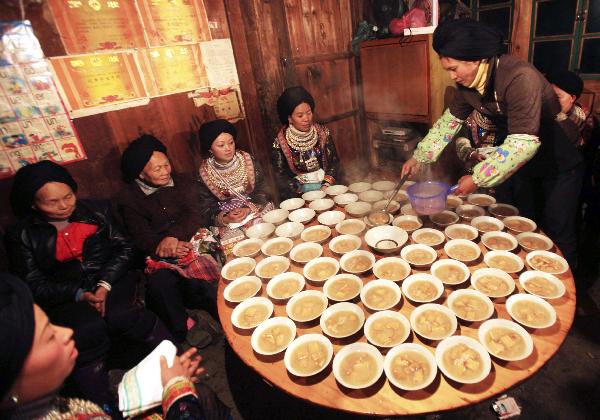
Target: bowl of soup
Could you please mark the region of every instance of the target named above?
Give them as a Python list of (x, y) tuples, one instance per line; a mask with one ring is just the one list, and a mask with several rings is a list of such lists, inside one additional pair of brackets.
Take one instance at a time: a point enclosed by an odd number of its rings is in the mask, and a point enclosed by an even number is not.
[(488, 232), (501, 231), (504, 229), (504, 225), (502, 221), (496, 218), (488, 216), (479, 216), (471, 219), (471, 225), (476, 228), (479, 232), (484, 233)]
[(367, 343), (358, 342), (342, 347), (335, 356), (333, 362), (333, 374), (337, 381), (346, 388), (355, 389), (359, 389), (366, 388), (374, 384), (381, 376), (383, 372), (383, 357), (377, 348)]
[(312, 201), (309, 205), (309, 209), (311, 209), (318, 213), (321, 213), (328, 210), (332, 209), (335, 205), (334, 200), (327, 198), (321, 198), (323, 199), (319, 199)]
[(277, 227), (275, 231), (276, 236), (280, 237), (284, 237), (292, 239), (292, 240), (298, 238), (304, 230), (304, 225), (299, 222), (295, 222), (289, 221), (291, 222), (286, 222)]
[(340, 265), (336, 259), (331, 257), (319, 257), (310, 261), (304, 266), (303, 273), (306, 279), (315, 282), (321, 283), (338, 273)]
[(251, 346), (256, 353), (267, 356), (276, 354), (285, 350), (294, 339), (296, 335), (296, 326), (293, 321), (286, 317), (274, 317), (265, 321), (256, 327), (251, 336)]
[(352, 235), (339, 235), (331, 240), (329, 243), (329, 249), (334, 253), (338, 255), (342, 255), (349, 252), (356, 250), (361, 246), (362, 241), (358, 236)]
[(373, 209), (368, 215), (363, 218), (363, 220), (367, 226), (372, 227), (386, 225), (391, 224), (393, 217), (392, 213), (385, 212), (378, 210)]
[(319, 243), (311, 242), (306, 242), (296, 245), (290, 252), (290, 256), (291, 260), (297, 263), (304, 264), (308, 262), (313, 259), (317, 258), (321, 256), (323, 252), (323, 247)]
[(456, 207), (456, 213), (464, 222), (469, 222), (476, 217), (485, 215), (485, 211), (482, 207), (470, 204), (463, 204)]
[(366, 224), (362, 221), (358, 219), (346, 219), (335, 226), (336, 231), (341, 234), (352, 235), (360, 235), (366, 228)]
[(324, 293), (316, 290), (306, 290), (292, 296), (286, 305), (286, 313), (288, 317), (297, 322), (308, 322), (317, 319), (327, 307), (328, 303), (327, 298)]
[(328, 279), (323, 286), (323, 291), (330, 300), (339, 302), (351, 300), (357, 297), (360, 293), (363, 286), (363, 281), (356, 275), (344, 273), (336, 275)]
[(462, 262), (450, 259), (441, 259), (432, 264), (430, 271), (432, 275), (441, 280), (443, 284), (454, 285), (463, 283), (469, 279), (470, 275), (470, 269)]
[(340, 222), (345, 219), (345, 213), (337, 210), (332, 210), (321, 213), (318, 217), (318, 220), (320, 224), (328, 226), (333, 227)]
[(373, 267), (373, 272), (377, 278), (397, 282), (401, 281), (411, 274), (411, 266), (405, 261), (398, 257), (388, 257), (378, 260)]
[(396, 311), (388, 310), (384, 310), (371, 314), (364, 325), (364, 332), (367, 339), (373, 345), (384, 348), (390, 348), (405, 342), (411, 332), (409, 320), (402, 314)]
[(417, 267), (424, 267), (428, 266), (434, 262), (437, 258), (437, 252), (431, 247), (426, 245), (418, 244), (412, 244), (406, 246), (402, 249), (400, 254), (403, 259), (407, 261), (411, 265)]
[(315, 217), (316, 213), (312, 208), (300, 208), (289, 213), (288, 218), (291, 222), (298, 222), (304, 224), (308, 223)]
[(366, 202), (360, 201), (350, 203), (345, 206), (345, 211), (350, 215), (354, 217), (363, 217), (370, 213), (372, 209), (372, 204)]
[(445, 238), (444, 234), (438, 230), (429, 228), (422, 228), (413, 232), (411, 235), (413, 242), (434, 247), (440, 245), (444, 242)]
[(290, 264), (290, 260), (288, 258), (281, 256), (271, 256), (264, 259), (257, 264), (255, 269), (255, 273), (260, 277), (264, 279), (270, 279), (281, 273), (286, 272), (289, 268)]
[(363, 273), (371, 269), (375, 262), (375, 256), (371, 253), (367, 251), (360, 250), (356, 250), (345, 254), (340, 258), (340, 265), (342, 269), (346, 272), (354, 274), (358, 274)]
[(359, 200), (364, 202), (371, 203), (371, 204), (381, 200), (384, 198), (383, 193), (379, 191), (373, 190), (368, 190), (358, 194)]
[(339, 206), (345, 207), (348, 204), (358, 201), (358, 195), (353, 193), (344, 193), (334, 197), (333, 201)]
[(491, 268), (496, 268), (501, 270), (507, 273), (516, 273), (520, 271), (524, 268), (524, 264), (523, 260), (519, 256), (507, 251), (489, 251), (484, 257), (484, 261), (486, 265)]
[(254, 257), (261, 251), (261, 247), (264, 242), (262, 239), (255, 238), (251, 239), (246, 239), (241, 241), (236, 244), (232, 250), (233, 255), (237, 257)]
[(320, 320), (320, 327), (325, 334), (333, 338), (343, 338), (351, 336), (358, 332), (363, 326), (365, 319), (362, 309), (357, 304), (346, 302), (340, 302), (328, 307), (322, 314)]
[(450, 379), (457, 382), (467, 384), (472, 384), (481, 382), (489, 375), (491, 368), (491, 360), (489, 354), (483, 345), (474, 339), (466, 336), (452, 336), (441, 341), (436, 348), (435, 355), (438, 366), (444, 375)]
[(287, 254), (291, 250), (293, 246), (293, 241), (288, 238), (272, 238), (264, 243), (261, 247), (261, 251), (264, 255), (269, 256), (279, 256)]
[(505, 361), (518, 361), (529, 357), (533, 350), (533, 342), (529, 333), (522, 327), (513, 321), (502, 319), (490, 319), (481, 324), (478, 330), (478, 339), (484, 346), (491, 355)]
[(282, 273), (274, 277), (268, 282), (266, 290), (268, 296), (273, 299), (280, 300), (285, 300), (290, 298), (296, 294), (302, 291), (305, 285), (305, 279), (300, 273), (292, 272), (288, 272)]
[(441, 340), (452, 335), (456, 330), (458, 325), (456, 316), (450, 309), (442, 305), (430, 303), (426, 303), (418, 306), (411, 312), (410, 321), (412, 330), (422, 337), (429, 340)]
[(449, 241), (445, 244), (444, 249), (445, 253), (451, 258), (465, 263), (469, 263), (474, 261), (478, 259), (481, 254), (481, 250), (477, 244), (471, 241), (462, 239), (454, 239)]
[(421, 220), (418, 216), (410, 215), (402, 215), (397, 217), (393, 220), (392, 225), (403, 229), (408, 232), (411, 232), (420, 228), (423, 226), (423, 222)]
[(273, 303), (268, 298), (262, 297), (253, 297), (243, 301), (232, 311), (231, 318), (232, 324), (239, 329), (250, 329), (254, 328), (269, 318), (270, 318), (273, 312)]
[(533, 251), (526, 255), (527, 264), (535, 270), (557, 275), (565, 273), (569, 268), (567, 261), (562, 257), (554, 253), (546, 251)]
[(501, 219), (512, 216), (516, 216), (519, 215), (519, 211), (517, 207), (508, 204), (500, 203), (496, 203), (489, 206), (488, 209), (489, 213), (494, 216)]
[(511, 251), (515, 250), (518, 246), (518, 242), (516, 238), (512, 235), (507, 233), (501, 232), (487, 232), (482, 235), (481, 240), (485, 247), (490, 250)]
[(275, 209), (268, 212), (261, 217), (264, 222), (271, 223), (276, 226), (280, 225), (282, 223), (288, 218), (290, 211), (285, 209), (281, 208), (279, 209)]
[(250, 274), (254, 270), (256, 266), (256, 262), (253, 258), (247, 257), (240, 257), (242, 258), (237, 258), (230, 261), (222, 267), (221, 271), (221, 275), (225, 280), (232, 281), (240, 277), (246, 276)]
[(377, 311), (389, 309), (395, 306), (400, 302), (402, 294), (400, 288), (396, 283), (386, 280), (377, 279), (368, 282), (362, 289), (360, 293), (361, 300), (367, 308), (373, 311)]
[(353, 193), (359, 193), (370, 190), (372, 186), (372, 184), (368, 182), (355, 182), (357, 183), (353, 183), (348, 186), (348, 190)]
[(327, 195), (332, 196), (337, 196), (346, 193), (348, 190), (348, 186), (342, 185), (336, 184), (338, 185), (333, 185), (326, 187), (324, 191)]
[(327, 194), (324, 191), (320, 190), (312, 190), (314, 191), (309, 191), (302, 194), (301, 198), (308, 202), (311, 202), (315, 200), (325, 198)]
[(501, 298), (509, 295), (515, 290), (515, 283), (513, 278), (507, 273), (502, 270), (494, 268), (482, 268), (475, 271), (471, 276), (471, 285), (477, 290), (489, 297), (494, 298)]
[(529, 293), (540, 297), (544, 299), (556, 299), (562, 297), (566, 290), (564, 283), (552, 274), (539, 271), (526, 271), (521, 274), (519, 278), (519, 282), (524, 289)]
[(473, 241), (477, 238), (479, 234), (478, 230), (471, 226), (466, 224), (455, 224), (447, 227), (444, 230), (445, 235), (450, 239), (460, 239)]
[(397, 252), (408, 240), (408, 234), (401, 228), (394, 226), (385, 225), (383, 226), (378, 226), (370, 228), (366, 233), (364, 239), (368, 246), (375, 251), (386, 254)]
[(448, 297), (447, 302), (448, 307), (455, 313), (458, 318), (470, 322), (478, 322), (483, 321), (491, 317), (494, 312), (494, 305), (488, 296), (476, 290), (466, 289), (454, 290)]
[(238, 303), (255, 296), (261, 290), (262, 284), (261, 280), (255, 276), (244, 276), (238, 278), (226, 286), (223, 293), (226, 301), (233, 303)]
[(306, 229), (302, 232), (300, 236), (303, 241), (308, 242), (322, 243), (326, 241), (331, 235), (331, 230), (328, 226), (316, 225), (317, 226), (312, 226)]
[[(407, 192), (403, 190), (399, 190), (394, 196), (393, 200), (396, 201), (401, 204), (405, 203), (409, 201), (409, 198)], [(391, 190), (389, 191), (385, 191), (384, 194), (384, 198), (387, 200), (391, 198), (393, 193), (395, 193)]]
[(553, 248), (553, 243), (551, 239), (544, 235), (536, 233), (530, 232), (524, 232), (517, 235), (516, 238), (520, 246), (525, 250), (529, 252), (534, 251), (542, 250), (543, 251), (548, 251)]
[(394, 182), (387, 180), (381, 180), (383, 181), (378, 181), (373, 183), (372, 185), (372, 189), (374, 190), (381, 191), (390, 191), (394, 189), (396, 185)]
[(390, 201), (388, 206), (388, 201), (389, 200), (386, 199), (375, 202), (373, 205), (373, 210), (383, 210), (387, 205), (387, 212), (394, 214), (398, 212), (401, 208), (401, 204), (398, 202), (394, 200)]
[(430, 216), (431, 222), (440, 227), (445, 227), (458, 222), (459, 221), (459, 217), (456, 213), (449, 210), (445, 210), (441, 212)]
[(496, 199), (493, 196), (485, 194), (471, 194), (467, 196), (467, 201), (469, 204), (476, 205), (482, 207), (487, 207), (496, 203)]
[(405, 296), (412, 301), (420, 303), (427, 302), (431, 302), (437, 300), (442, 294), (444, 290), (443, 282), (436, 277), (427, 273), (416, 273), (406, 278), (402, 284), (402, 291)]
[(272, 235), (276, 228), (272, 223), (259, 223), (249, 227), (249, 228), (245, 230), (245, 233), (248, 238), (252, 238), (265, 239)]
[(292, 211), (300, 208), (304, 206), (305, 204), (305, 200), (301, 198), (292, 198), (284, 200), (280, 204), (280, 208), (288, 211)]
[(431, 352), (425, 347), (419, 344), (413, 343), (403, 343), (393, 348), (386, 354), (384, 362), (384, 370), (387, 378), (393, 385), (400, 389), (411, 391), (422, 389), (430, 385), (434, 380), (437, 374), (437, 366), (435, 358)]
[(463, 204), (463, 200), (459, 197), (451, 194), (447, 196), (446, 203), (446, 207), (449, 209), (455, 209), (459, 206)]
[(511, 216), (503, 218), (503, 222), (507, 229), (513, 232), (517, 233), (528, 232), (532, 232), (536, 230), (537, 226), (535, 222), (531, 219), (520, 216)]
[(528, 294), (523, 294), (519, 293), (508, 298), (506, 302), (506, 309), (513, 320), (527, 327), (534, 328), (547, 328), (555, 324), (557, 318), (555, 309), (550, 304), (540, 297)]
[(333, 347), (329, 339), (321, 334), (304, 334), (293, 341), (288, 346), (285, 352), (284, 359), (284, 363), (288, 372), (298, 377), (306, 377), (314, 375), (320, 372), (328, 366), (333, 356)]

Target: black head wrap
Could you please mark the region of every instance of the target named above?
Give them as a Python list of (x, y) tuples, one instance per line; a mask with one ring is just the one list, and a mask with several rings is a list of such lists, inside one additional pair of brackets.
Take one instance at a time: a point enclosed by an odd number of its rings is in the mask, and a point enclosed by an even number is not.
[(307, 103), (314, 112), (315, 104), (314, 98), (303, 86), (295, 86), (285, 89), (284, 91), (278, 99), (277, 104), (277, 110), (280, 121), (284, 125), (288, 124), (288, 117), (292, 114), (296, 107), (302, 103)]
[(573, 95), (577, 98), (579, 98), (583, 90), (584, 86), (583, 80), (579, 76), (573, 72), (569, 71), (556, 71), (558, 72), (553, 72), (547, 75), (547, 80), (569, 94)]
[(23, 365), (31, 350), (33, 342), (35, 327), (33, 305), (33, 300), (28, 286), (18, 278), (5, 273), (0, 273), (0, 343), (3, 343), (0, 347), (0, 402), (4, 399), (16, 380), (23, 367)]
[(21, 168), (16, 173), (10, 194), (10, 200), (13, 211), (17, 217), (21, 217), (30, 212), (36, 192), (47, 183), (52, 182), (58, 182), (68, 185), (75, 193), (77, 190), (77, 184), (73, 178), (66, 169), (58, 164), (48, 160), (44, 160)]
[(229, 133), (235, 140), (237, 132), (235, 126), (225, 119), (218, 119), (202, 124), (199, 130), (199, 135), (201, 152), (203, 156), (207, 156), (213, 143), (218, 136), (223, 133)]
[(130, 143), (123, 153), (121, 160), (121, 168), (123, 179), (127, 182), (131, 182), (136, 179), (143, 170), (155, 151), (156, 151), (166, 154), (167, 152), (165, 145), (152, 135), (145, 134)]
[(502, 51), (503, 46), (501, 33), (495, 29), (487, 25), (471, 19), (463, 19), (446, 21), (440, 24), (435, 30), (433, 36), (433, 47), (439, 56), (451, 58), (458, 60), (469, 61), (477, 61), (499, 55)]

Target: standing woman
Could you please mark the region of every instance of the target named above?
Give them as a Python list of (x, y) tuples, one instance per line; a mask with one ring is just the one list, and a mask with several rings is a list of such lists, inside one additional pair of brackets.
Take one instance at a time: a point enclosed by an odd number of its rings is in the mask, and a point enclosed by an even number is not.
[(277, 109), (280, 120), (283, 125), (273, 143), (272, 158), (278, 175), (277, 180), (281, 199), (293, 197), (308, 191), (322, 189), (335, 183), (340, 175), (339, 160), (335, 146), (328, 129), (324, 126), (314, 122), (313, 117), (315, 106), (314, 99), (308, 91), (300, 86), (286, 88), (277, 101)]

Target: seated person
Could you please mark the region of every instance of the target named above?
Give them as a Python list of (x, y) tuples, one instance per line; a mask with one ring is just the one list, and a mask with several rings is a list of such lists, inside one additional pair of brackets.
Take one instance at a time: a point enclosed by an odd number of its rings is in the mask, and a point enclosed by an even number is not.
[(74, 341), (80, 351), (72, 376), (72, 381), (77, 393), (82, 397), (103, 405), (111, 404), (106, 359), (111, 344), (135, 343), (146, 352), (152, 351), (163, 339), (170, 339), (170, 334), (155, 314), (134, 304), (137, 274), (129, 269), (133, 246), (113, 219), (107, 202), (77, 199), (77, 184), (66, 169), (52, 161), (42, 161), (22, 168), (16, 173), (10, 196), (13, 211), (20, 220), (9, 228), (6, 238), (11, 270), (27, 283), (35, 301), (48, 315), (52, 323), (74, 329)]
[[(172, 172), (165, 145), (151, 135), (143, 135), (131, 143), (123, 153), (121, 164), (123, 177), (127, 184), (120, 195), (119, 206), (125, 225), (132, 237), (135, 246), (148, 257), (147, 266), (148, 280), (146, 294), (147, 305), (164, 321), (178, 342), (186, 340), (188, 317), (185, 307), (199, 307), (204, 305), (213, 316), (217, 318), (216, 303), (216, 291), (220, 268), (211, 255), (204, 255), (195, 273), (187, 273), (184, 269), (190, 258), (198, 260), (201, 256), (195, 254), (194, 247), (190, 241), (201, 227), (208, 224), (208, 220), (200, 209), (208, 203), (198, 197), (199, 187), (193, 179)], [(201, 347), (210, 343), (210, 335), (205, 331), (189, 342)], [(156, 261), (164, 263), (158, 265)]]
[(323, 189), (330, 185), (335, 184), (340, 175), (339, 160), (335, 146), (329, 130), (324, 126), (313, 121), (313, 115), (315, 104), (314, 99), (307, 90), (300, 86), (287, 88), (277, 100), (277, 110), (282, 126), (272, 146), (272, 158), (276, 170), (279, 191), (282, 200), (313, 190)]
[[(78, 350), (73, 340), (73, 330), (53, 324), (44, 311), (34, 303), (29, 289), (19, 278), (5, 274), (0, 274), (0, 342), (12, 344), (0, 348), (0, 418), (31, 419), (35, 418), (54, 419), (109, 419), (113, 418), (92, 401), (59, 397), (58, 392), (76, 364)], [(230, 419), (229, 411), (206, 385), (194, 386), (193, 382), (202, 371), (198, 366), (200, 359), (193, 356), (197, 349), (193, 348), (180, 356), (176, 356), (172, 367), (168, 368), (165, 360), (161, 358), (161, 380), (164, 389), (162, 399), (162, 416), (157, 413), (151, 418), (182, 419)]]

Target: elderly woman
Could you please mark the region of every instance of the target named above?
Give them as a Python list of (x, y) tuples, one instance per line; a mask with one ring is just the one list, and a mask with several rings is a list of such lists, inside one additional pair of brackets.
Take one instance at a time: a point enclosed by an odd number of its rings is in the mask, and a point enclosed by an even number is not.
[[(59, 397), (58, 392), (76, 364), (78, 350), (73, 340), (73, 330), (53, 324), (44, 311), (34, 303), (30, 291), (24, 283), (16, 277), (0, 273), (0, 342), (12, 344), (0, 349), (0, 418), (39, 419), (112, 419), (119, 413), (107, 413), (94, 403), (89, 401)], [(191, 418), (195, 419), (228, 418), (228, 410), (207, 386), (195, 386), (192, 382), (202, 370), (197, 367), (201, 359), (194, 357), (195, 348), (174, 359), (172, 367), (168, 368), (165, 360), (161, 359), (161, 380), (164, 389), (162, 411), (165, 419)], [(157, 412), (152, 418), (162, 418)]]
[(277, 100), (277, 109), (280, 120), (283, 125), (273, 143), (272, 158), (278, 175), (277, 180), (280, 194), (282, 199), (298, 195), (308, 191), (321, 189), (335, 183), (340, 174), (339, 161), (335, 145), (327, 128), (313, 121), (313, 114), (315, 107), (314, 99), (307, 90), (300, 86), (287, 88)]
[(135, 343), (149, 351), (171, 336), (156, 315), (134, 304), (136, 273), (129, 270), (132, 253), (132, 245), (113, 219), (108, 205), (104, 202), (77, 199), (77, 184), (65, 168), (50, 161), (43, 161), (21, 168), (16, 174), (10, 196), (13, 209), (19, 220), (7, 233), (7, 248), (12, 271), (24, 280), (32, 291), (35, 302), (46, 312), (53, 323), (74, 329), (74, 341), (80, 349), (72, 379), (77, 391), (81, 396), (101, 404), (108, 404), (110, 400), (106, 359), (111, 344)]

